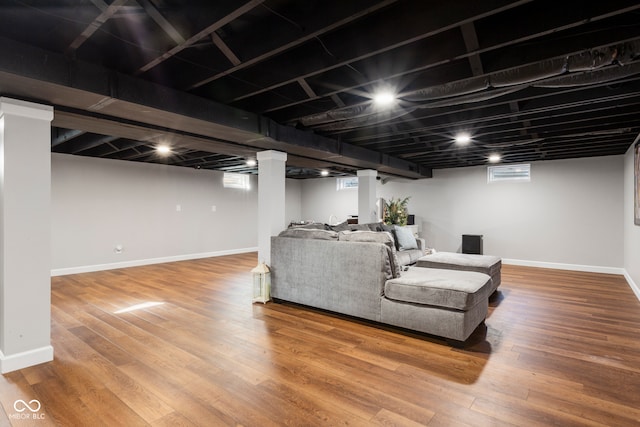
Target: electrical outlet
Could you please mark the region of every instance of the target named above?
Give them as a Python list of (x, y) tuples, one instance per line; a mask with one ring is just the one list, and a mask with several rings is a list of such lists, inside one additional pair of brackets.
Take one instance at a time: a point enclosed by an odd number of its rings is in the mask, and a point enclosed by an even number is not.
[(215, 205), (212, 205), (211, 210), (212, 212), (216, 212), (217, 208)]
[(181, 206), (182, 205), (178, 204), (176, 206), (176, 212), (181, 212), (182, 208), (181, 210)]
[(120, 244), (118, 244), (114, 247), (114, 251), (117, 255), (118, 254), (122, 253), (124, 249), (122, 245)]

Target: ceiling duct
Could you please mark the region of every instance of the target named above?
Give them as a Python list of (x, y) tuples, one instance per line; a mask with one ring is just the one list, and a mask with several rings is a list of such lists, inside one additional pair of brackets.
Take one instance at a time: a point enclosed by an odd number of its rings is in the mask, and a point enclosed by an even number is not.
[(461, 96), (428, 103), (419, 105), (417, 108), (438, 108), (471, 103), (480, 102), (500, 97), (526, 88), (529, 85), (520, 85), (520, 86), (500, 88), (498, 89), (493, 89), (479, 93), (472, 94), (465, 96)]
[(545, 80), (534, 84), (535, 87), (550, 88), (558, 88), (575, 87), (609, 82), (621, 79), (640, 73), (640, 62), (613, 68), (610, 67), (597, 70), (567, 75)]
[(375, 114), (364, 117), (357, 117), (349, 120), (345, 120), (316, 127), (315, 129), (321, 131), (334, 131), (351, 129), (379, 123), (401, 117), (411, 113), (417, 109), (438, 108), (477, 102), (481, 102), (499, 97), (524, 89), (528, 85), (520, 85), (522, 86), (496, 89), (480, 93), (471, 94), (466, 96), (444, 99), (439, 101), (415, 105), (413, 104), (407, 107), (399, 107), (391, 111), (379, 112)]
[(556, 58), (516, 68), (499, 72), (493, 73), (489, 75), (490, 86), (496, 88), (507, 87), (531, 83), (543, 79), (559, 75), (565, 72), (567, 60), (566, 58)]
[(324, 131), (330, 131), (343, 130), (366, 126), (372, 124), (377, 124), (404, 116), (410, 113), (416, 109), (416, 107), (401, 108), (396, 108), (386, 111), (381, 111), (367, 116), (352, 118), (354, 119), (340, 121), (335, 123), (331, 123), (320, 126), (314, 129)]
[(598, 131), (593, 131), (578, 133), (564, 135), (564, 138), (579, 138), (593, 136), (603, 136), (616, 135), (628, 133), (632, 131), (632, 128), (623, 128), (619, 129), (614, 129)]
[(482, 147), (491, 149), (495, 149), (510, 148), (510, 147), (526, 145), (536, 143), (543, 141), (546, 138), (531, 138), (531, 139), (509, 142), (497, 143), (483, 144)]
[[(417, 108), (437, 108), (486, 101), (532, 86), (549, 88), (577, 86), (603, 83), (623, 78), (639, 72), (637, 63), (618, 68), (623, 64), (628, 64), (640, 55), (640, 39), (629, 42), (585, 51), (577, 54), (554, 58), (523, 66), (486, 75), (417, 90), (399, 96), (402, 100), (411, 103), (409, 107), (380, 112), (370, 104), (365, 104), (338, 109), (324, 113), (307, 116), (299, 120), (301, 124), (323, 131), (337, 131), (377, 124), (409, 114)], [(441, 99), (437, 102), (428, 102)]]
[(371, 104), (362, 104), (360, 105), (352, 106), (312, 115), (307, 116), (301, 119), (300, 123), (306, 126), (310, 126), (337, 121), (370, 115), (375, 113), (375, 112)]
[(592, 50), (567, 57), (566, 62), (566, 71), (571, 72), (590, 71), (613, 63), (617, 55), (617, 49), (613, 48), (614, 49), (598, 50)]
[(413, 102), (420, 102), (443, 98), (448, 98), (454, 96), (466, 95), (488, 89), (490, 86), (489, 80), (487, 76), (483, 76), (481, 77), (473, 78), (421, 89), (405, 94), (401, 95), (402, 99)]

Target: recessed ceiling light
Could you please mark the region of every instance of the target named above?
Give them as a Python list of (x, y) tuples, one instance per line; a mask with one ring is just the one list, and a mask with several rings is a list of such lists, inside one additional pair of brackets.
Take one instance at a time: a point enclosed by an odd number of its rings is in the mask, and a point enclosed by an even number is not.
[(325, 170), (322, 170), (321, 173), (322, 176), (327, 176), (329, 175), (329, 171)]
[(492, 163), (496, 163), (500, 161), (501, 160), (501, 156), (497, 154), (493, 154), (489, 156), (488, 160)]
[(458, 134), (455, 138), (456, 143), (463, 144), (468, 144), (471, 140), (471, 136), (467, 133), (460, 133), (462, 134)]
[(157, 153), (163, 155), (167, 155), (171, 153), (171, 148), (167, 145), (160, 145), (156, 147), (156, 149)]
[(246, 165), (248, 166), (252, 166), (250, 167), (256, 166), (257, 162), (257, 161), (253, 159), (249, 159), (246, 161)]
[(394, 94), (388, 91), (387, 91), (377, 93), (373, 96), (373, 100), (376, 105), (381, 106), (389, 106), (394, 103), (396, 99)]

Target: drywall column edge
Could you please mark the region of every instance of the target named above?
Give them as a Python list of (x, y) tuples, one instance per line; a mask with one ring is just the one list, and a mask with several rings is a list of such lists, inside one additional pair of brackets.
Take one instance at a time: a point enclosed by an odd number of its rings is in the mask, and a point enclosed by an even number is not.
[(377, 171), (373, 170), (360, 170), (357, 172), (358, 180), (358, 222), (361, 224), (377, 222), (376, 205), (376, 183)]
[(2, 97), (0, 101), (0, 242), (1, 246), (0, 259), (0, 371), (5, 373), (53, 360), (53, 350), (50, 339), (51, 321), (50, 237), (51, 171), (51, 132), (50, 123), (53, 118), (53, 107)]
[(286, 227), (285, 212), (285, 187), (286, 169), (285, 169), (287, 154), (278, 151), (268, 150), (269, 151), (257, 152), (257, 158), (259, 167), (258, 188), (258, 262), (262, 261), (270, 266), (270, 246), (271, 236), (276, 235)]

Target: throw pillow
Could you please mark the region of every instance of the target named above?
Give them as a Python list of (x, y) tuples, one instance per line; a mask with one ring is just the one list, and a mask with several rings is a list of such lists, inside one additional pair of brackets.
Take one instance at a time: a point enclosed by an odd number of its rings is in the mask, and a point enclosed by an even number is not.
[(394, 225), (390, 225), (384, 224), (381, 227), (381, 231), (387, 232), (391, 234), (395, 247), (396, 250), (399, 250), (399, 247)]
[(398, 242), (399, 250), (418, 249), (417, 242), (411, 230), (401, 226), (395, 225), (394, 228), (396, 233), (396, 237)]

